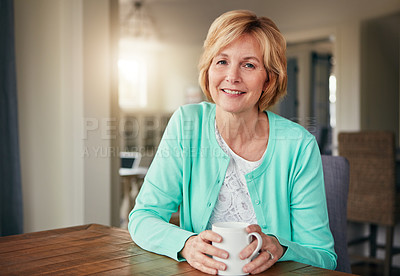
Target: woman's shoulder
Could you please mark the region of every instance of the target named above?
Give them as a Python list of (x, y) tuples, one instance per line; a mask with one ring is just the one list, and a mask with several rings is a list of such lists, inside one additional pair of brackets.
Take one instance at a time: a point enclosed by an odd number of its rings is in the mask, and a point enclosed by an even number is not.
[(215, 117), (215, 104), (210, 103), (206, 102), (202, 102), (197, 104), (187, 104), (179, 107), (174, 113), (170, 119), (167, 127), (169, 132), (175, 133), (183, 133), (186, 135), (190, 134), (190, 137), (193, 138), (195, 130), (199, 133), (209, 130), (211, 123)]
[(181, 114), (188, 115), (196, 115), (209, 114), (215, 111), (215, 104), (208, 102), (203, 102), (199, 103), (193, 104), (188, 104), (181, 106), (178, 110)]
[(173, 121), (174, 120), (183, 121), (203, 121), (210, 117), (211, 116), (215, 115), (215, 104), (207, 102), (200, 102), (202, 103), (192, 104), (188, 104), (180, 106), (174, 113), (172, 116)]
[(277, 139), (282, 138), (293, 138), (291, 139), (299, 138), (309, 140), (309, 139), (313, 139), (314, 137), (308, 130), (299, 124), (272, 112), (268, 111), (267, 114), (268, 114), (271, 126), (275, 131), (274, 132)]

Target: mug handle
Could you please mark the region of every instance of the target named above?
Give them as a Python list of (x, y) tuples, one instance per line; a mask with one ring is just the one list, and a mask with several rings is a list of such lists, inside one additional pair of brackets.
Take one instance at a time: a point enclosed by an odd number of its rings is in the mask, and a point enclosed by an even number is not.
[(253, 236), (257, 238), (257, 246), (255, 250), (253, 252), (249, 258), (250, 259), (251, 259), (258, 253), (262, 246), (262, 238), (260, 234), (256, 232), (253, 232), (248, 234), (249, 244), (251, 241), (251, 237)]

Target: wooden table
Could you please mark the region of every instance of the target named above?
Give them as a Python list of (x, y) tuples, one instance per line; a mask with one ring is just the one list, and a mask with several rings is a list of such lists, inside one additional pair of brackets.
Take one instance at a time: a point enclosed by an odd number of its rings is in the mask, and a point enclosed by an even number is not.
[[(177, 262), (167, 257), (148, 252), (143, 250), (133, 243), (127, 230), (94, 224), (31, 233), (0, 238), (0, 275), (87, 275), (91, 274), (104, 275), (207, 275), (194, 269), (187, 262)], [(295, 262), (281, 262), (276, 264), (270, 269), (260, 275), (351, 275), (343, 273), (322, 269)]]

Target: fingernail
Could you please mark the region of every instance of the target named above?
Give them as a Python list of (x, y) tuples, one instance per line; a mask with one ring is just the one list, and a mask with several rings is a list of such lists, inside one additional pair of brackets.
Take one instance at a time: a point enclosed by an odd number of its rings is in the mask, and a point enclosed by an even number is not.
[(219, 270), (225, 271), (226, 267), (225, 269), (225, 265), (220, 265), (219, 268)]
[(228, 258), (228, 254), (227, 253), (223, 253), (222, 256), (222, 258), (227, 259)]

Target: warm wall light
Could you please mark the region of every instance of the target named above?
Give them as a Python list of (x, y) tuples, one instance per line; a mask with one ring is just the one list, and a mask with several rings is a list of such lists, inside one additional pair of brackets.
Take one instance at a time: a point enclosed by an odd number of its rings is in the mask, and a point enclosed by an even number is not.
[(336, 90), (337, 86), (336, 79), (335, 75), (331, 74), (329, 78), (329, 92), (330, 112), (330, 126), (333, 128), (337, 127), (336, 126)]
[(335, 75), (331, 74), (329, 78), (329, 99), (330, 103), (335, 103), (336, 101), (336, 79)]
[(145, 59), (138, 57), (132, 57), (130, 58), (120, 58), (118, 62), (119, 76), (119, 104), (120, 108), (124, 109), (141, 108), (146, 107), (147, 103), (147, 67)]
[(153, 22), (146, 10), (145, 4), (145, 0), (130, 0), (128, 1), (120, 1), (121, 6), (120, 11), (120, 20), (121, 30), (119, 44), (119, 59), (118, 63), (119, 77), (119, 105), (121, 109), (129, 110), (136, 109), (143, 109), (147, 108), (149, 90), (148, 92), (149, 74), (148, 73), (151, 67), (151, 75), (155, 74), (154, 69), (151, 62), (155, 53), (158, 43), (156, 31), (154, 27)]

